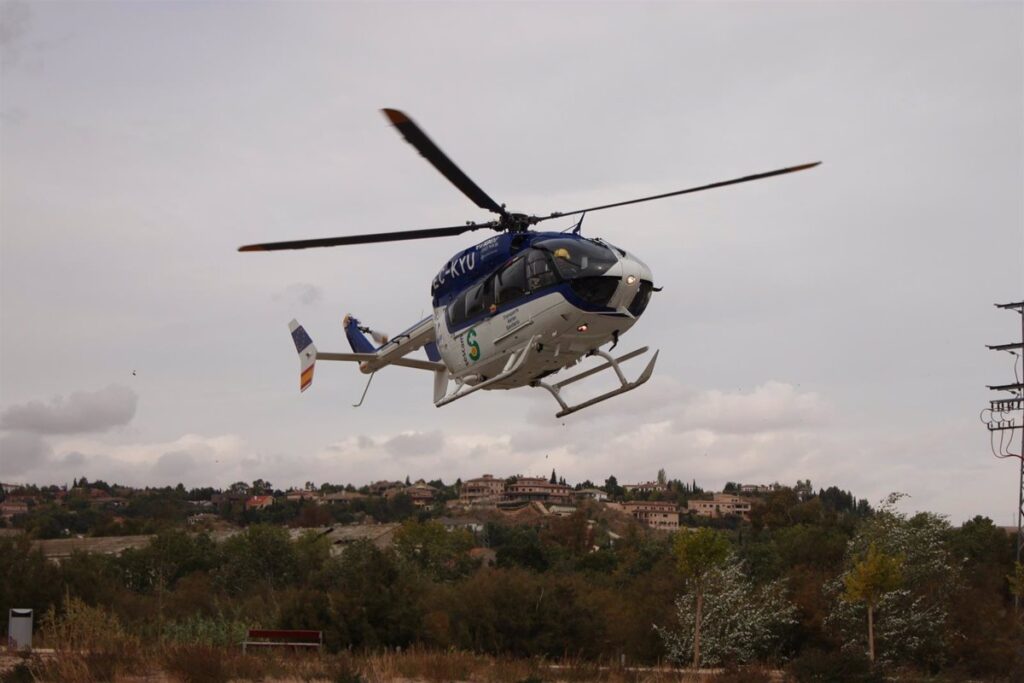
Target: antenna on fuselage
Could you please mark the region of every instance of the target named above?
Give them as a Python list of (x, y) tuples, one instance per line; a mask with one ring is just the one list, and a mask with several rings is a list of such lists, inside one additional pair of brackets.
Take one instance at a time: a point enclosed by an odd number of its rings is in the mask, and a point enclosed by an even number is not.
[(571, 232), (576, 235), (580, 234), (582, 225), (586, 214), (585, 211), (581, 216), (578, 222), (574, 227)]

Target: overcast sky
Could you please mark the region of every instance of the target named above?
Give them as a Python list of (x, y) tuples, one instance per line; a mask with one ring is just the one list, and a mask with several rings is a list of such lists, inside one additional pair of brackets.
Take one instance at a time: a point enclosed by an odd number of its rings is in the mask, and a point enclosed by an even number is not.
[[(994, 458), (978, 413), (991, 397), (984, 385), (1012, 382), (1012, 358), (983, 347), (1020, 338), (1019, 318), (991, 304), (1024, 298), (1024, 4), (1008, 3), (241, 3), (237, 2), (27, 3), (3, 0), (0, 117), (0, 478), (6, 482), (64, 483), (82, 475), (133, 484), (225, 485), (264, 477), (280, 487), (307, 482), (551, 473), (552, 467), (569, 480), (649, 480), (658, 471), (714, 489), (729, 481), (834, 484), (875, 502), (891, 490), (911, 494), (906, 508), (944, 512), (956, 523), (979, 513), (1014, 524), (1017, 466)], [(636, 252), (664, 288), (619, 348), (661, 348), (655, 378), (638, 391), (559, 421), (551, 397), (539, 391), (481, 392), (441, 409), (433, 408), (431, 375), (398, 367), (379, 372), (363, 408), (353, 409), (366, 379), (348, 364), (319, 363), (313, 388), (301, 395), (287, 321), (301, 319), (321, 350), (347, 350), (340, 319), (349, 311), (376, 328), (396, 333), (430, 311), (430, 279), (452, 253), (478, 241), (478, 234), (428, 241), (285, 253), (239, 254), (239, 244), (448, 225), (487, 218), (400, 139), (378, 109), (405, 109), (492, 197), (526, 213), (559, 212), (822, 159), (814, 171), (589, 215), (583, 229)], [(577, 390), (577, 398), (602, 389), (597, 381)]]

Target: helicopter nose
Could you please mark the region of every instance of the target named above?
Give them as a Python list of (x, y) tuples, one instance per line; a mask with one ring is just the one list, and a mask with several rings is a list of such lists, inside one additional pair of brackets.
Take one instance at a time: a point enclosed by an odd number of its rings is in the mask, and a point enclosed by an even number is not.
[(636, 318), (637, 314), (633, 313), (634, 303), (649, 296), (652, 279), (651, 271), (644, 263), (630, 254), (626, 254), (619, 261), (617, 267), (620, 283), (610, 305), (621, 312), (628, 312)]

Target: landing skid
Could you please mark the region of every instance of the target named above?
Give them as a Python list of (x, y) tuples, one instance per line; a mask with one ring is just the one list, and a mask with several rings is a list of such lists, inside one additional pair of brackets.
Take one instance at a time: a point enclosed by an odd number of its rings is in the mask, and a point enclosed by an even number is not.
[[(601, 365), (577, 374), (569, 378), (553, 384), (549, 384), (539, 380), (533, 382), (531, 386), (543, 388), (549, 391), (563, 409), (556, 414), (556, 418), (560, 418), (616, 396), (632, 391), (648, 381), (652, 375), (659, 351), (656, 351), (638, 379), (633, 382), (628, 382), (620, 368), (619, 363), (641, 355), (648, 351), (648, 347), (644, 347), (615, 358), (608, 353), (597, 349), (592, 353), (603, 358), (606, 362)], [(620, 386), (613, 390), (573, 406), (569, 406), (561, 396), (561, 389), (567, 385), (604, 371), (612, 368), (620, 381)]]

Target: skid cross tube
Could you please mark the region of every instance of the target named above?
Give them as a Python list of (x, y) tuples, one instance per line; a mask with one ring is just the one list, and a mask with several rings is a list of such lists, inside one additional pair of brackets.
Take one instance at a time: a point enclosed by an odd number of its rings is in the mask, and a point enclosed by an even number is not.
[[(556, 414), (557, 419), (581, 410), (595, 404), (630, 391), (637, 388), (648, 381), (651, 376), (658, 357), (659, 351), (655, 351), (651, 359), (637, 380), (628, 383), (618, 363), (638, 356), (647, 351), (647, 346), (616, 358), (603, 351), (595, 350), (594, 354), (606, 360), (606, 363), (554, 384), (549, 384), (539, 380), (533, 382), (531, 386), (547, 389), (563, 409)], [(620, 381), (620, 387), (573, 406), (569, 406), (561, 396), (561, 389), (567, 385), (607, 369), (612, 368)]]

